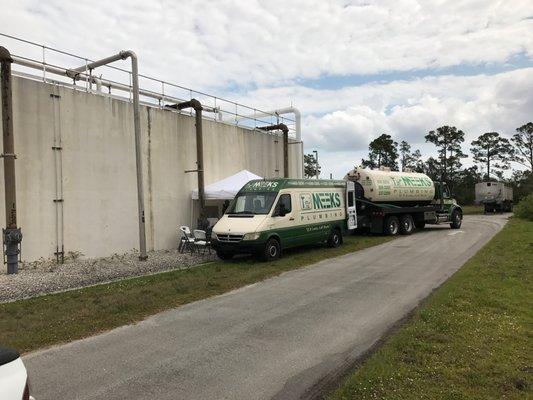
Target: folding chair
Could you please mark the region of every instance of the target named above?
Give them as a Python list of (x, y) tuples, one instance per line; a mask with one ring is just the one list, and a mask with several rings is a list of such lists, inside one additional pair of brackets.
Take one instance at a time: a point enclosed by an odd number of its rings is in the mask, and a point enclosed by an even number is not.
[(178, 250), (182, 254), (186, 249), (192, 252), (196, 249), (194, 236), (192, 235), (189, 227), (185, 226), (181, 226), (180, 231), (182, 235), (180, 239)]
[(206, 231), (197, 229), (193, 231), (194, 241), (194, 245), (198, 248), (196, 249), (203, 248), (203, 253), (205, 253), (205, 249), (207, 248), (210, 255), (210, 241), (207, 240)]

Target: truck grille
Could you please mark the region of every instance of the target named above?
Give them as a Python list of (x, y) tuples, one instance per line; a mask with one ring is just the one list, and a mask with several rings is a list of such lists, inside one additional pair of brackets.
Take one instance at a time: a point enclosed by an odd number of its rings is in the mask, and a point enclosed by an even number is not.
[(235, 243), (239, 242), (243, 239), (244, 235), (228, 234), (217, 234), (217, 237), (219, 241), (224, 242), (230, 242)]

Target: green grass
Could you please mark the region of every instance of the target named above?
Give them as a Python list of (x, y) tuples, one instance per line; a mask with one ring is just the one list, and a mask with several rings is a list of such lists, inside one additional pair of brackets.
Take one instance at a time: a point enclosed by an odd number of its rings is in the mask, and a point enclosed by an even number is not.
[(461, 268), (457, 273), (426, 300), (406, 325), (388, 339), (383, 346), (346, 379), (340, 388), (328, 396), (328, 400), (365, 399), (519, 399), (532, 398), (533, 350), (533, 292), (531, 284), (533, 272), (533, 222), (513, 218), (496, 237)]
[(484, 214), (484, 209), (483, 205), (464, 205), (466, 206), (461, 206), (464, 215), (469, 215)]
[(0, 305), (0, 343), (26, 352), (48, 346), (77, 339), (103, 331), (134, 322), (161, 311), (232, 290), (279, 274), (283, 272), (300, 268), (318, 261), (352, 252), (388, 241), (388, 237), (358, 236), (345, 237), (344, 245), (333, 250), (319, 245), (286, 252), (283, 258), (275, 262), (261, 263), (248, 258), (227, 262), (215, 262), (188, 269), (120, 281), (57, 294), (49, 295)]
[(515, 209), (515, 215), (520, 218), (531, 221), (533, 221), (533, 193), (532, 193), (522, 198), (518, 204)]

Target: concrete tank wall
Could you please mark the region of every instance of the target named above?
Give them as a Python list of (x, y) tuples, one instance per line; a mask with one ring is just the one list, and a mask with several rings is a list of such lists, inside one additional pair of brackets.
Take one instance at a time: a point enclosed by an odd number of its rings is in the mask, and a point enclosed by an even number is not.
[[(61, 206), (63, 210), (64, 251), (81, 252), (86, 257), (104, 256), (138, 249), (137, 201), (132, 106), (129, 102), (103, 95), (90, 94), (65, 87), (14, 77), (13, 84), (15, 149), (17, 156), (16, 167), (18, 220), (23, 232), (22, 258), (26, 261), (53, 257), (59, 241), (55, 232), (61, 233)], [(190, 196), (197, 183), (196, 174), (183, 172), (196, 168), (196, 150), (194, 118), (165, 110), (143, 106), (141, 112), (143, 169), (146, 216), (147, 246), (149, 250), (173, 248), (177, 246), (178, 226), (193, 221), (193, 203)], [(283, 176), (282, 137), (204, 119), (204, 164), (206, 185), (245, 169), (264, 177)], [(289, 145), (290, 177), (297, 176), (296, 154), (301, 151), (301, 145)], [(0, 184), (0, 219), (5, 225), (4, 187)], [(56, 202), (56, 183), (63, 192), (63, 202)], [(61, 150), (51, 149), (61, 136)], [(3, 165), (0, 169), (0, 179), (3, 183)]]

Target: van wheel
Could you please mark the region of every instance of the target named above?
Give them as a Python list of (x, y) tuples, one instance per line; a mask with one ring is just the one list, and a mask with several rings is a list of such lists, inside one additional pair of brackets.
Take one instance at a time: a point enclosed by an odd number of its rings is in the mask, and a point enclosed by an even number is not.
[(461, 227), (462, 221), (462, 213), (458, 210), (457, 209), (452, 212), (451, 219), (450, 227), (453, 229), (458, 229)]
[(280, 244), (278, 240), (274, 238), (270, 238), (267, 242), (264, 250), (262, 259), (265, 261), (273, 261), (279, 258), (281, 254), (281, 249)]
[(401, 216), (400, 223), (400, 233), (403, 235), (409, 235), (413, 233), (414, 229), (414, 222), (412, 216), (408, 214)]
[(383, 231), (385, 235), (390, 235), (392, 236), (397, 235), (400, 229), (400, 224), (399, 219), (395, 216), (390, 216), (385, 219), (384, 223), (384, 227)]
[(218, 257), (219, 258), (223, 260), (229, 260), (233, 258), (234, 254), (233, 253), (218, 251), (216, 253)]
[(339, 247), (342, 243), (342, 235), (339, 230), (339, 229), (334, 228), (331, 232), (327, 240), (327, 243), (328, 247), (335, 248)]

